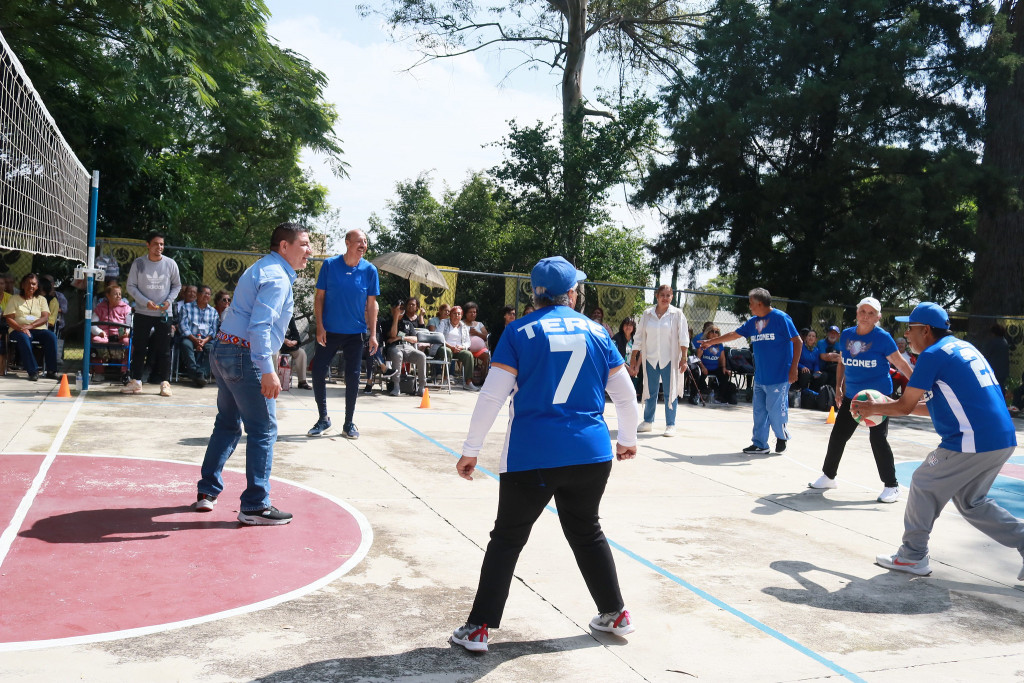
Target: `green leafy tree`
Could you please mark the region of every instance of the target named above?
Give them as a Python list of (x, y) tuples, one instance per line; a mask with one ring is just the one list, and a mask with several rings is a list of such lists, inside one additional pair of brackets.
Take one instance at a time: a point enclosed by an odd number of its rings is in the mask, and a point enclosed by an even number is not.
[(950, 304), (963, 299), (970, 284), (970, 264), (963, 247), (970, 244), (976, 214), (971, 199), (979, 181), (975, 149), (981, 116), (971, 97), (982, 48), (971, 43), (984, 17), (984, 3), (947, 0), (812, 0), (764, 3), (747, 0), (717, 0), (695, 50), (695, 73), (675, 80), (664, 98), (672, 148), (671, 159), (654, 169), (637, 200), (665, 204), (665, 231), (654, 248), (660, 260), (690, 259), (696, 267), (712, 265), (736, 275), (737, 293), (762, 284), (775, 294), (814, 301), (848, 302), (868, 292), (891, 304), (922, 297)]
[(380, 14), (399, 39), (405, 39), (411, 30), (422, 54), (422, 62), (489, 49), (513, 51), (522, 58), (517, 67), (537, 68), (542, 65), (561, 74), (562, 134), (560, 138), (561, 171), (558, 180), (564, 200), (559, 220), (563, 240), (559, 250), (572, 261), (581, 255), (585, 230), (594, 225), (588, 199), (588, 117), (613, 118), (611, 111), (589, 108), (584, 101), (582, 87), (588, 46), (597, 55), (618, 67), (622, 84), (651, 75), (676, 73), (678, 60), (687, 52), (687, 32), (698, 25), (702, 15), (688, 3), (675, 0), (516, 0), (492, 7), (469, 0), (443, 0), (434, 3), (421, 0), (381, 0), (360, 6), (364, 14)]
[(325, 153), (343, 174), (342, 150), (332, 131), (337, 113), (321, 98), (326, 78), (302, 57), (275, 45), (266, 33), (267, 9), (261, 0), (168, 0), (101, 3), (84, 0), (5, 0), (0, 19), (0, 29), (23, 64), (68, 141), (87, 167), (101, 170), (100, 234), (138, 237), (155, 228), (166, 229), (172, 244), (265, 249), (270, 229), (283, 219), (310, 220), (326, 211), (326, 192), (299, 167), (299, 153), (304, 146)]

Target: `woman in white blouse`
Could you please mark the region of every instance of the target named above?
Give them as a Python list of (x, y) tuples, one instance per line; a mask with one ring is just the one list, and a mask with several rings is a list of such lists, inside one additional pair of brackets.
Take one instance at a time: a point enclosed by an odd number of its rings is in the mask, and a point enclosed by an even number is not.
[(685, 370), (689, 337), (686, 317), (680, 309), (671, 305), (673, 291), (669, 285), (663, 284), (655, 291), (656, 304), (645, 311), (638, 322), (634, 337), (630, 372), (635, 375), (643, 365), (646, 380), (644, 384), (644, 421), (638, 428), (638, 432), (648, 432), (652, 430), (660, 386), (664, 386), (666, 426), (664, 436), (674, 436), (677, 401), (684, 391), (683, 374)]

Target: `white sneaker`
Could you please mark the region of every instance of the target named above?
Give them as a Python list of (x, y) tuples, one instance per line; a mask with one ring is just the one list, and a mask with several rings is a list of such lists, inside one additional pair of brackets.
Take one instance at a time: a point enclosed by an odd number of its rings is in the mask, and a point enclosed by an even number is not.
[(591, 620), (590, 625), (593, 629), (622, 636), (634, 632), (635, 628), (632, 623), (631, 618), (628, 611), (624, 609), (617, 612), (599, 614)]
[(900, 497), (900, 490), (898, 486), (896, 487), (884, 487), (877, 499), (878, 502), (887, 503), (894, 503), (898, 501)]
[(824, 474), (812, 483), (808, 483), (808, 487), (814, 489), (834, 489), (838, 487), (838, 485), (834, 479), (829, 478)]
[(653, 427), (653, 423), (649, 422), (642, 422), (637, 428), (637, 432), (640, 433), (651, 432)]
[(121, 392), (123, 394), (137, 394), (141, 393), (142, 389), (142, 384), (140, 380), (131, 379), (126, 385), (122, 387)]
[(927, 555), (923, 560), (915, 561), (910, 561), (900, 557), (897, 553), (890, 555), (880, 555), (876, 556), (876, 564), (884, 568), (925, 576), (931, 573)]
[(668, 425), (666, 429), (663, 434), (664, 437), (672, 437), (676, 435), (676, 430), (674, 425)]
[(170, 397), (172, 394), (170, 383), (166, 381), (162, 381), (160, 386), (159, 395), (163, 397)]

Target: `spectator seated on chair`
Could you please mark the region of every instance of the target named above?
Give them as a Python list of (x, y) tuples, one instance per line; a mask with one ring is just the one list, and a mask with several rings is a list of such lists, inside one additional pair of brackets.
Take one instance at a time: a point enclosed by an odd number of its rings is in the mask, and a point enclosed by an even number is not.
[(133, 310), (129, 304), (123, 300), (123, 292), (121, 286), (115, 281), (107, 286), (104, 297), (93, 310), (91, 332), (92, 349), (91, 374), (99, 379), (105, 375), (105, 368), (114, 357), (121, 362), (123, 375), (127, 375), (127, 349), (129, 345)]
[[(897, 369), (890, 364), (890, 375), (894, 385), (893, 398), (897, 395), (901, 395), (906, 388), (910, 378), (905, 376)], [(901, 357), (912, 367), (916, 362), (916, 357), (909, 353), (908, 347), (908, 343), (905, 337), (900, 337), (895, 340)]]
[(393, 397), (401, 394), (401, 370), (403, 363), (411, 363), (415, 366), (419, 384), (416, 394), (421, 396), (426, 382), (426, 353), (417, 347), (416, 327), (422, 327), (418, 299), (413, 297), (391, 308), (391, 320), (386, 338), (385, 355), (392, 369), (390, 379), (393, 383), (390, 393)]
[(835, 387), (837, 369), (836, 369), (841, 358), (839, 342), (840, 335), (840, 331), (839, 327), (833, 325), (828, 328), (826, 332), (826, 338), (819, 341), (817, 347), (819, 358), (820, 369), (824, 376), (824, 383)]
[(291, 359), (291, 366), (297, 378), (299, 389), (311, 390), (312, 386), (307, 380), (307, 355), (302, 346), (301, 338), (294, 315), (289, 323), (285, 338), (279, 354), (288, 354)]
[(451, 307), (445, 303), (441, 303), (438, 309), (437, 315), (432, 317), (428, 320), (427, 327), (428, 331), (436, 331), (440, 325), (441, 321), (448, 320)]
[(214, 307), (218, 314), (219, 323), (222, 323), (226, 314), (228, 308), (231, 302), (231, 293), (225, 290), (219, 290), (214, 297)]
[[(697, 380), (700, 391), (709, 394), (711, 387), (710, 382), (713, 378), (717, 384), (716, 402), (736, 405), (736, 385), (730, 380), (731, 372), (728, 366), (726, 347), (722, 344), (717, 344), (700, 351), (699, 360), (702, 371)], [(701, 336), (717, 337), (722, 335), (720, 330), (714, 323), (705, 326)]]
[(9, 273), (0, 274), (0, 377), (7, 375), (7, 350), (9, 329), (5, 318), (3, 312), (9, 300), (14, 292), (14, 279)]
[(448, 320), (442, 320), (438, 326), (438, 330), (445, 339), (445, 345), (437, 350), (435, 358), (449, 361), (453, 359), (461, 362), (463, 368), (464, 388), (468, 391), (480, 391), (472, 382), (474, 363), (474, 357), (470, 349), (471, 337), (468, 328), (462, 320), (463, 311), (460, 306), (455, 306), (450, 309)]
[(798, 362), (798, 378), (794, 388), (798, 390), (809, 389), (816, 391), (825, 383), (826, 379), (825, 373), (821, 371), (816, 333), (813, 329), (804, 328), (799, 332), (803, 342), (800, 358)]
[(491, 354), (487, 344), (488, 336), (488, 331), (484, 324), (476, 319), (480, 310), (475, 302), (470, 301), (463, 306), (464, 316), (464, 324), (469, 328), (470, 338), (470, 350), (474, 357), (474, 366), (473, 383), (478, 387), (482, 386), (489, 370)]
[(205, 285), (198, 286), (196, 301), (182, 306), (180, 330), (182, 337), (180, 347), (185, 366), (186, 372), (197, 387), (204, 387), (207, 382), (204, 374), (209, 368), (208, 346), (219, 329), (219, 317), (215, 308), (210, 305), (212, 289)]
[(29, 381), (38, 381), (39, 368), (32, 349), (32, 342), (39, 342), (43, 350), (45, 371), (47, 379), (56, 379), (57, 351), (57, 339), (54, 333), (47, 328), (49, 316), (49, 307), (44, 297), (38, 293), (38, 277), (32, 272), (22, 278), (20, 284), (20, 294), (15, 294), (10, 297), (3, 311), (9, 330), (9, 336), (17, 346), (22, 367), (27, 371)]
[(65, 318), (68, 308), (68, 300), (63, 294), (56, 290), (53, 276), (49, 275), (41, 275), (39, 278), (39, 286), (40, 292), (47, 301), (49, 307), (50, 315), (48, 322), (48, 326), (59, 338), (65, 325)]

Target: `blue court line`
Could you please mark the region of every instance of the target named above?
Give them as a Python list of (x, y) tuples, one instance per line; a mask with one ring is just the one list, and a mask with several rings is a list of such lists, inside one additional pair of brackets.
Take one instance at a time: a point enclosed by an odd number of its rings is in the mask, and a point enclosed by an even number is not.
[[(701, 598), (739, 618), (760, 631), (823, 665), (851, 681), (866, 683), (863, 679), (832, 661), (752, 617), (726, 603), (649, 560), (628, 549), (609, 538), (609, 545), (648, 568), (686, 589)], [(410, 431), (459, 459), (460, 454), (414, 427), (385, 412), (384, 414)], [(485, 474), (495, 480), (499, 480), (499, 476), (484, 468), (477, 467), (476, 470)], [(548, 504), (547, 509), (557, 515), (557, 510)]]

